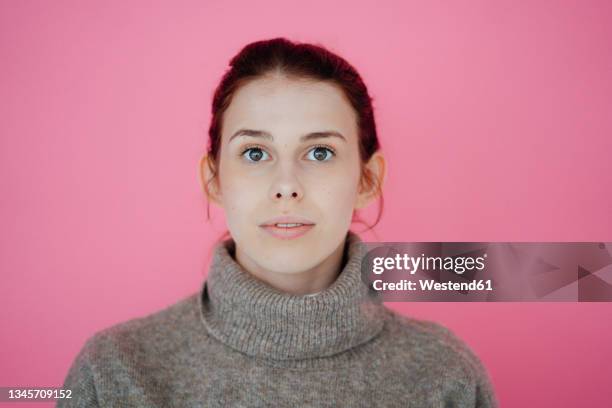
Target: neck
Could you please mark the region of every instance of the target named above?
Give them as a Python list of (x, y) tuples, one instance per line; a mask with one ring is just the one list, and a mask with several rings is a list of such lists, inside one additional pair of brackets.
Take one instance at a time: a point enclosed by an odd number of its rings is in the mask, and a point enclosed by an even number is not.
[(345, 250), (346, 238), (330, 255), (315, 267), (295, 273), (278, 272), (265, 269), (260, 266), (236, 244), (234, 258), (241, 267), (253, 276), (279, 291), (295, 295), (302, 295), (318, 293), (327, 288), (335, 281), (346, 260), (345, 258), (346, 252)]

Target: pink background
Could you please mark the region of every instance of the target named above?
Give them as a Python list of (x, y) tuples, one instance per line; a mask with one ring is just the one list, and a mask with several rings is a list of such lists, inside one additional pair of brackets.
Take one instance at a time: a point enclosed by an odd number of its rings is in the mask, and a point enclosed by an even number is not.
[[(321, 43), (344, 56), (360, 70), (374, 98), (381, 141), (390, 166), (385, 192), (385, 213), (375, 232), (361, 235), (369, 241), (611, 241), (612, 131), (612, 8), (607, 1), (542, 1), (398, 2), (313, 1), (309, 2), (151, 1), (84, 2), (3, 0), (0, 4), (1, 117), (0, 184), (1, 193), (0, 284), (0, 386), (59, 386), (84, 340), (102, 328), (159, 310), (198, 289), (205, 275), (211, 243), (225, 230), (222, 213), (213, 207), (213, 221), (208, 223), (197, 171), (198, 161), (205, 148), (211, 95), (229, 60), (245, 43), (274, 36)], [(451, 328), (477, 352), (487, 367), (503, 407), (609, 405), (612, 370), (612, 303), (388, 304), (403, 313), (440, 322)]]

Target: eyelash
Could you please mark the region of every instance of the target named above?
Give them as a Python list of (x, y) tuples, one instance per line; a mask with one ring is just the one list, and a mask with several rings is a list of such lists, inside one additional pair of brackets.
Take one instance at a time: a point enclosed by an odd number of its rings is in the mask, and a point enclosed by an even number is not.
[[(318, 144), (313, 146), (307, 151), (309, 152), (315, 149), (319, 148), (323, 148), (329, 150), (332, 156), (332, 157), (336, 156), (336, 151), (331, 147), (327, 145)], [(240, 157), (243, 157), (245, 153), (252, 149), (256, 148), (265, 151), (265, 150), (266, 149), (259, 145), (247, 145), (241, 150)], [(323, 162), (331, 160), (332, 159), (327, 159), (329, 160), (323, 160)], [(252, 163), (256, 163), (258, 162), (254, 162)]]

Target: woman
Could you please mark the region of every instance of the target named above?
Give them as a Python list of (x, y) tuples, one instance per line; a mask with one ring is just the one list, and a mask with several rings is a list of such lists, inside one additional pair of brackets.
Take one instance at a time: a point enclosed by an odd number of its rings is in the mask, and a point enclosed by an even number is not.
[(371, 99), (358, 73), (347, 61), (321, 47), (278, 38), (249, 44), (234, 57), (213, 98), (209, 149), (199, 165), (207, 197), (225, 210), (230, 237), (217, 243), (207, 279), (200, 291), (161, 311), (102, 330), (88, 340), (69, 371), (64, 387), (72, 390), (72, 399), (61, 401), (58, 406), (140, 406), (147, 407), (192, 406), (330, 406), (493, 407), (498, 405), (486, 371), (473, 352), (447, 329), (435, 323), (413, 319), (397, 314), (372, 298), (359, 276), (363, 254), (360, 238), (349, 229), (356, 211), (380, 197), (386, 165), (379, 148)]

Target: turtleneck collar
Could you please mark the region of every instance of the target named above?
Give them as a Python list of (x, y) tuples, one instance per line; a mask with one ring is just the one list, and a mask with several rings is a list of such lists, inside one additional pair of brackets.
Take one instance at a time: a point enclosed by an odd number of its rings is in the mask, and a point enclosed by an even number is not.
[(313, 295), (295, 295), (282, 292), (256, 278), (239, 265), (233, 257), (236, 243), (230, 238), (216, 245), (208, 275), (199, 294), (200, 315), (207, 330), (213, 337), (234, 349), (253, 357), (281, 360), (289, 360), (325, 357), (344, 351), (366, 342), (376, 336), (382, 329), (387, 312), (384, 305), (368, 294), (367, 286), (361, 281), (361, 262), (365, 253), (360, 237), (351, 231), (347, 233), (344, 256), (346, 262), (337, 278), (329, 287)]

